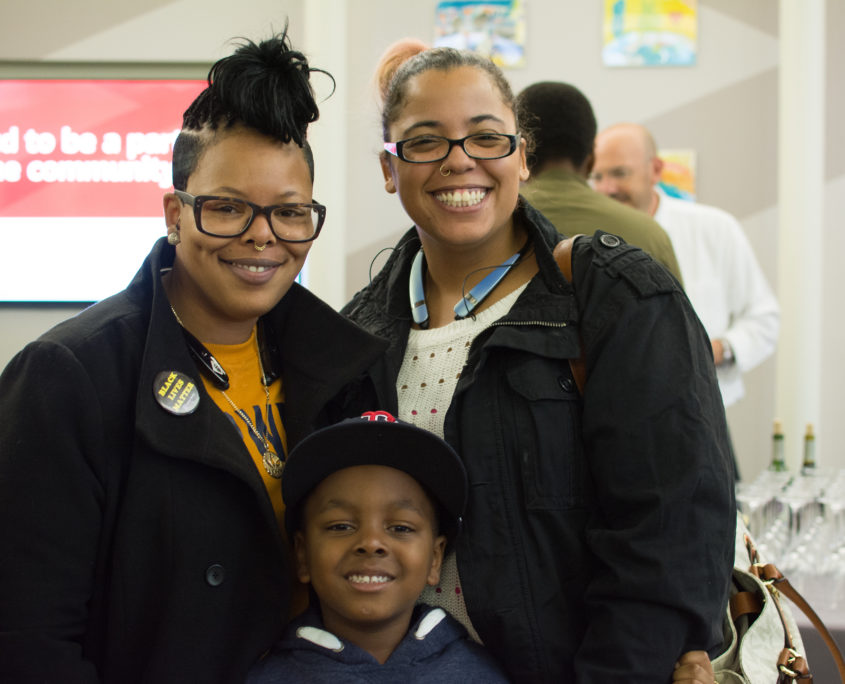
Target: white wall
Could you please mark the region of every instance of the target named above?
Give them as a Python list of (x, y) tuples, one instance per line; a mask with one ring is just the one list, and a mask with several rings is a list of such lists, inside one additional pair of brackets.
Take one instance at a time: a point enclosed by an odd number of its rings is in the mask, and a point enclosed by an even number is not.
[[(379, 249), (390, 246), (410, 224), (395, 197), (385, 194), (377, 157), (381, 140), (377, 103), (370, 79), (378, 58), (386, 46), (405, 35), (431, 40), (436, 0), (243, 0), (149, 0), (145, 2), (0, 0), (0, 76), (57, 62), (104, 62), (206, 65), (229, 51), (232, 36), (261, 37), (290, 18), (293, 41), (337, 77), (340, 91), (321, 106), (322, 118), (312, 129), (318, 168), (315, 197), (331, 197), (330, 218), (308, 261), (316, 292), (336, 306), (366, 282), (369, 264)], [(506, 72), (516, 90), (541, 79), (570, 81), (591, 99), (601, 127), (622, 120), (640, 121), (650, 127), (663, 147), (692, 147), (698, 151), (699, 200), (731, 211), (741, 220), (763, 268), (776, 290), (779, 245), (777, 238), (777, 143), (778, 5), (770, 0), (699, 0), (699, 64), (692, 68), (610, 70), (601, 65), (601, 3), (578, 0), (532, 0), (525, 2), (528, 25), (527, 67)], [(821, 410), (818, 422), (820, 463), (845, 467), (845, 453), (833, 446), (845, 442), (845, 423), (838, 418), (839, 388), (845, 385), (845, 362), (841, 357), (845, 334), (838, 306), (845, 270), (836, 262), (845, 242), (838, 217), (845, 215), (845, 135), (838, 123), (845, 119), (845, 98), (838, 75), (845, 51), (837, 35), (845, 23), (845, 2), (827, 0), (828, 26), (826, 211), (823, 244), (824, 279)], [(727, 412), (744, 477), (754, 476), (767, 462), (777, 383), (773, 358), (747, 375), (747, 398)], [(26, 342), (73, 311), (65, 308), (0, 307), (0, 367)], [(790, 432), (801, 432), (804, 425), (785, 421)], [(795, 226), (795, 239), (800, 239), (802, 226)]]

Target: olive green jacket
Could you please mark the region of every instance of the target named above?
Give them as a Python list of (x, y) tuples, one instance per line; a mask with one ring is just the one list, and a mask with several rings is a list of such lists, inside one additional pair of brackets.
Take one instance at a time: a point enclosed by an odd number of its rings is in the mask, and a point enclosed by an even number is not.
[(644, 213), (636, 210), (593, 190), (582, 177), (573, 172), (560, 169), (549, 169), (540, 173), (521, 188), (521, 194), (536, 208), (550, 220), (560, 233), (569, 236), (580, 234), (592, 235), (599, 230), (617, 235), (630, 244), (641, 248), (662, 264), (682, 283), (682, 278), (670, 238), (660, 225)]

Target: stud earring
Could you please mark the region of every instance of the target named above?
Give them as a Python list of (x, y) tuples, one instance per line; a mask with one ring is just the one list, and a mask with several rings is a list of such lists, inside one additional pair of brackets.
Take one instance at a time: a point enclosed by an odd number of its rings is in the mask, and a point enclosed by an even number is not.
[(167, 241), (169, 245), (174, 246), (178, 245), (181, 241), (180, 235), (178, 231), (178, 225), (176, 231), (168, 233), (167, 237)]
[(443, 168), (444, 164), (445, 165), (445, 161), (439, 169), (440, 173), (443, 177), (447, 177), (451, 175), (451, 169), (444, 173)]

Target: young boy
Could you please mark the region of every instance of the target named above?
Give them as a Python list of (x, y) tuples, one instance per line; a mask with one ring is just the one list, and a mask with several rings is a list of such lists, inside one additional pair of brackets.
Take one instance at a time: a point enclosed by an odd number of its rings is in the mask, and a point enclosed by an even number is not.
[[(246, 684), (361, 683), (502, 684), (508, 680), (482, 647), (469, 639), (465, 629), (441, 609), (416, 604), (425, 584), (437, 585), (445, 547), (456, 538), (467, 497), (466, 473), (456, 453), (442, 438), (376, 410), (316, 432), (301, 442), (288, 457), (282, 480), (288, 536), (294, 540), (298, 578), (313, 589), (310, 609), (290, 624), (281, 641), (251, 671)], [(673, 675), (673, 683), (710, 684), (714, 677), (706, 652), (690, 652), (681, 658)]]
[(301, 442), (289, 455), (282, 480), (288, 533), (295, 546), (298, 578), (313, 589), (311, 607), (290, 625), (280, 643), (249, 673), (248, 684), (270, 684), (276, 682), (371, 682), (503, 683), (508, 681), (484, 649), (469, 639), (465, 629), (441, 609), (416, 603), (425, 584), (437, 585), (445, 547), (457, 534), (467, 495), (466, 473), (457, 455), (446, 442), (427, 431), (399, 421), (386, 412), (375, 411), (318, 431)]

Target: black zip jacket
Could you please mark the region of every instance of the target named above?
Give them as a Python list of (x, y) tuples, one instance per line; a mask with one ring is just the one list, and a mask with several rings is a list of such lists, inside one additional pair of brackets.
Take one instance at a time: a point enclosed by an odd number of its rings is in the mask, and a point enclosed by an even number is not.
[[(606, 233), (577, 240), (573, 256), (574, 292), (555, 264), (551, 250), (561, 236), (542, 215), (521, 200), (515, 219), (524, 223), (533, 242), (539, 270), (507, 315), (475, 339), (445, 421), (445, 438), (461, 454), (470, 479), (470, 501), (456, 549), (460, 575), (469, 615), (484, 643), (516, 682), (669, 683), (675, 660), (686, 650), (712, 650), (722, 642), (721, 628), (733, 555), (735, 512), (725, 419), (708, 338), (675, 278), (643, 252)], [(382, 408), (397, 411), (396, 379), (410, 327), (408, 284), (410, 263), (420, 244), (414, 229), (403, 237), (381, 273), (343, 309), (350, 318), (391, 343), (376, 373), (380, 394), (391, 399)], [(574, 384), (568, 360), (579, 355), (583, 344), (588, 377), (583, 398)]]

